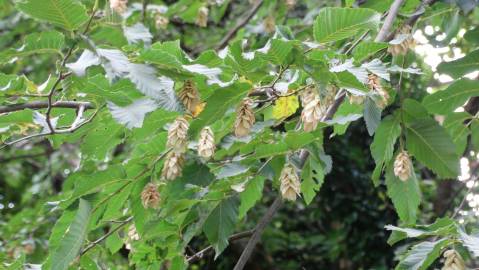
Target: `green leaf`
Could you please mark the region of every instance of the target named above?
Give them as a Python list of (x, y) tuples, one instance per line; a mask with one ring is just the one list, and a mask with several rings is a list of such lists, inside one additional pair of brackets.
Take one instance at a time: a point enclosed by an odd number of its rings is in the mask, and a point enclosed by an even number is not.
[(225, 114), (228, 109), (236, 105), (241, 99), (245, 97), (247, 93), (250, 88), (250, 85), (246, 83), (236, 83), (228, 87), (215, 90), (211, 96), (206, 100), (206, 104), (205, 108), (191, 124), (189, 131), (193, 138), (204, 126), (211, 124), (217, 120), (221, 119)]
[(456, 113), (452, 113), (446, 116), (444, 121), (443, 126), (447, 131), (451, 137), (456, 147), (456, 152), (460, 157), (463, 154), (467, 144), (467, 138), (471, 132), (466, 122), (468, 120), (471, 118), (471, 114), (464, 112), (458, 112)]
[(302, 170), (301, 176), (302, 180), (301, 187), (301, 191), (306, 204), (309, 205), (312, 201), (317, 193), (320, 189), (324, 181), (324, 170), (320, 162), (312, 155), (307, 159), (307, 160)]
[(341, 40), (356, 35), (359, 31), (369, 29), (373, 30), (377, 28), (379, 24), (381, 15), (373, 10), (360, 8), (343, 8), (327, 7), (321, 9), (314, 23), (313, 30), (314, 37), (316, 41), (323, 43)]
[(457, 81), (452, 84), (447, 88), (445, 90), (434, 93), (425, 97), (422, 103), (427, 109), (431, 113), (443, 114), (444, 115), (454, 111), (458, 107), (463, 105), (470, 97), (479, 96), (479, 83), (475, 80), (465, 79), (465, 78)]
[(475, 257), (479, 257), (479, 237), (477, 236), (472, 236), (465, 233), (464, 231), (460, 230), (459, 231), (460, 235), (460, 239), (461, 241)]
[(454, 78), (461, 77), (469, 73), (479, 70), (479, 49), (468, 53), (463, 57), (459, 59), (448, 62), (443, 62), (438, 65), (437, 70), (438, 73), (444, 73), (449, 75)]
[(437, 219), (433, 224), (425, 225), (417, 225), (414, 227), (403, 227), (403, 228), (390, 225), (386, 225), (385, 229), (393, 232), (388, 240), (388, 244), (392, 245), (397, 242), (406, 238), (419, 238), (435, 236), (449, 236), (453, 234), (457, 233), (457, 227), (454, 220), (447, 217)]
[(68, 269), (70, 264), (77, 256), (80, 251), (81, 247), (86, 236), (90, 217), (91, 209), (90, 203), (86, 200), (80, 199), (79, 203), (79, 207), (76, 215), (72, 223), (69, 227), (58, 248), (52, 256), (52, 262), (51, 269), (58, 270), (63, 270)]
[(78, 29), (81, 25), (87, 21), (89, 17), (87, 15), (85, 7), (77, 1), (71, 0), (44, 0), (40, 1), (36, 0), (23, 0), (17, 3), (18, 9), (32, 17), (39, 20), (46, 21), (53, 24), (53, 25), (61, 27), (71, 31)]
[(235, 228), (236, 223), (238, 216), (238, 205), (237, 198), (232, 197), (222, 201), (213, 211), (206, 220), (204, 225), (203, 230), (207, 237), (209, 242), (212, 244), (215, 250), (215, 258), (218, 257), (227, 246), (228, 244), (228, 238), (233, 232)]
[(380, 51), (387, 48), (389, 44), (385, 43), (367, 42), (362, 42), (357, 46), (355, 47), (352, 53), (353, 56), (355, 61), (361, 62), (366, 59), (370, 57)]
[(365, 101), (364, 106), (364, 118), (369, 135), (371, 136), (373, 135), (381, 120), (381, 110), (376, 104), (373, 99), (368, 97)]
[(275, 64), (279, 65), (284, 63), (286, 58), (291, 51), (293, 47), (292, 43), (288, 41), (278, 39), (275, 39), (271, 40), (271, 46), (266, 54), (262, 55), (265, 59), (270, 61)]
[(394, 167), (392, 160), (387, 167), (386, 175), (386, 179), (387, 193), (391, 199), (399, 217), (402, 221), (408, 224), (415, 224), (417, 215), (418, 208), (420, 204), (421, 199), (421, 195), (420, 190), (417, 179), (414, 172), (412, 173), (410, 178), (406, 181), (403, 181), (394, 175), (393, 167)]
[(376, 167), (373, 173), (373, 182), (377, 187), (379, 178), (385, 164), (389, 163), (389, 162), (393, 156), (394, 150), (394, 146), (397, 140), (401, 133), (401, 127), (399, 122), (397, 118), (390, 115), (383, 119), (379, 125), (377, 129), (372, 143), (370, 147), (372, 155), (376, 163)]
[(430, 242), (428, 241), (422, 242), (412, 247), (405, 258), (404, 258), (396, 268), (396, 270), (425, 270), (440, 256), (442, 249), (452, 243), (452, 240), (448, 239), (441, 239), (441, 240)]
[(247, 183), (244, 191), (240, 193), (240, 200), (241, 202), (239, 208), (239, 219), (242, 219), (251, 208), (255, 205), (257, 201), (261, 199), (264, 185), (264, 177), (258, 175), (252, 179)]
[(418, 119), (430, 117), (426, 109), (422, 104), (415, 100), (411, 99), (405, 99), (402, 104), (401, 119), (407, 124), (409, 124), (413, 122)]
[(22, 46), (17, 49), (12, 49), (6, 50), (0, 54), (0, 61), (3, 62), (10, 61), (11, 58), (16, 57), (27, 56), (33, 54), (56, 53), (62, 55), (61, 51), (64, 46), (65, 40), (64, 35), (56, 31), (48, 31), (46, 32), (36, 33), (30, 34), (26, 36)]
[(432, 119), (420, 119), (413, 122), (411, 125), (407, 126), (407, 132), (406, 137), (407, 149), (415, 158), (432, 170), (441, 177), (448, 177), (453, 178), (457, 176), (459, 172), (459, 157), (457, 156), (455, 146), (452, 140), (445, 130), (437, 122)]

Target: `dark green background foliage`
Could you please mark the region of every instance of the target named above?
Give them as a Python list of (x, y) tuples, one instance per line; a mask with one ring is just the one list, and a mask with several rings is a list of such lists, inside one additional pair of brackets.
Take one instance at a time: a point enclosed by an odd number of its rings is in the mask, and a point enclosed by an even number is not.
[[(251, 231), (265, 220), (266, 226), (244, 269), (438, 269), (444, 266), (443, 251), (455, 248), (470, 269), (478, 266), (477, 181), (479, 142), (479, 9), (477, 0), (296, 0), (217, 1), (195, 0), (166, 1), (154, 0), (129, 0), (124, 13), (112, 9), (108, 0), (0, 0), (0, 269), (173, 269), (233, 269), (250, 240)], [(168, 182), (161, 177), (168, 154), (168, 129), (178, 116), (186, 116), (189, 123), (188, 141), (182, 175)], [(254, 101), (255, 124), (248, 138), (238, 139), (234, 135), (238, 106), (246, 96)], [(307, 111), (299, 96), (313, 88), (321, 101), (321, 122), (314, 131), (305, 132), (302, 117)], [(292, 167), (302, 184), (296, 201), (281, 200), (282, 169)], [(197, 154), (196, 146), (201, 130), (208, 125), (215, 135), (216, 154), (208, 161)], [(398, 33), (409, 25), (418, 45), (402, 55), (392, 55), (387, 49), (403, 37)], [(201, 104), (191, 114), (177, 98), (188, 79), (198, 91)], [(394, 162), (400, 150), (409, 153), (412, 169), (406, 182), (394, 173)], [(141, 193), (148, 183), (158, 184), (158, 208), (143, 206)], [(201, 27), (199, 13), (207, 7), (207, 27)], [(271, 204), (280, 206), (271, 219), (266, 219)], [(367, 75), (375, 77), (384, 91), (373, 85)], [(228, 241), (238, 233), (247, 236)], [(401, 3), (397, 15), (393, 3)], [(133, 228), (140, 239), (133, 239)]]

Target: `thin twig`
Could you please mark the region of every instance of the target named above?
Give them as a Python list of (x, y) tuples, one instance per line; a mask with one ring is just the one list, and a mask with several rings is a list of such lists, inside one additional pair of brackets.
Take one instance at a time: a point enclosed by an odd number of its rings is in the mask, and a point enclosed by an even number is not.
[(227, 46), (228, 42), (232, 39), (233, 39), (236, 34), (238, 30), (245, 26), (257, 12), (263, 3), (263, 0), (257, 0), (256, 2), (247, 14), (244, 15), (237, 23), (225, 36), (219, 43), (216, 47), (217, 50), (220, 50)]
[(130, 217), (125, 220), (126, 221), (121, 222), (118, 226), (111, 230), (107, 233), (96, 240), (92, 242), (86, 247), (81, 251), (79, 256), (81, 256), (83, 255), (91, 249), (93, 248), (100, 243), (116, 232), (124, 226), (133, 220), (133, 217)]
[(238, 261), (233, 270), (242, 270), (251, 256), (254, 249), (256, 245), (259, 241), (264, 230), (269, 223), (272, 219), (274, 215), (282, 205), (282, 196), (277, 196), (272, 205), (268, 209), (266, 213), (259, 222), (255, 228), (253, 234), (249, 240)]
[[(211, 245), (203, 249), (191, 256), (187, 258), (187, 262), (190, 263), (192, 263), (202, 258), (203, 258), (204, 255), (214, 249), (215, 248)], [(228, 241), (231, 242), (248, 237), (254, 234), (254, 230), (248, 230), (250, 231), (246, 231), (235, 234), (230, 237), (229, 237)]]
[[(43, 109), (48, 108), (48, 101), (34, 101), (32, 102), (24, 103), (8, 105), (4, 106), (0, 106), (0, 114), (5, 113), (23, 110), (26, 109)], [(82, 106), (86, 109), (94, 109), (94, 105), (90, 102), (65, 101), (58, 101), (51, 104), (51, 107), (56, 108), (68, 108), (77, 109)]]
[(401, 6), (404, 2), (404, 0), (395, 0), (392, 4), (388, 12), (388, 14), (384, 21), (383, 25), (375, 39), (376, 42), (380, 42), (384, 41), (387, 37)]
[(473, 179), (467, 181), (467, 182), (472, 181), (472, 183), (471, 187), (469, 187), (465, 195), (460, 204), (455, 210), (452, 216), (451, 215), (451, 219), (453, 219), (457, 216), (464, 206), (467, 200), (467, 196), (472, 190), (475, 186), (475, 185), (477, 178), (478, 177), (474, 177)]

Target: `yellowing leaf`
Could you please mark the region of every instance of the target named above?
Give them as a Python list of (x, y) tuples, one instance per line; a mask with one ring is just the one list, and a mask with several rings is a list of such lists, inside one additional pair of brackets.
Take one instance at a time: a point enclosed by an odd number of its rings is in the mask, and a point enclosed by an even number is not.
[(299, 106), (299, 104), (297, 96), (293, 95), (292, 96), (282, 97), (278, 99), (273, 107), (272, 114), (274, 118), (279, 119), (288, 117), (295, 113), (297, 109)]
[(192, 113), (193, 117), (195, 118), (203, 111), (206, 104), (206, 102), (202, 102), (197, 105)]

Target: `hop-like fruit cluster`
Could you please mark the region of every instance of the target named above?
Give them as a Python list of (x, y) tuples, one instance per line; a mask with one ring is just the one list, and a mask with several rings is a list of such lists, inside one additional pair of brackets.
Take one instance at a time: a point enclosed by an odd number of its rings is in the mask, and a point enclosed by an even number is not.
[(127, 6), (128, 0), (110, 0), (110, 8), (116, 12), (120, 14), (124, 13), (127, 9)]
[(407, 181), (411, 175), (412, 171), (412, 163), (408, 154), (406, 151), (401, 151), (397, 156), (394, 163), (394, 173), (397, 177), (403, 181)]
[(286, 5), (288, 9), (293, 9), (297, 3), (297, 0), (285, 0), (285, 5)]
[(458, 252), (452, 249), (444, 252), (443, 257), (444, 255), (445, 261), (442, 270), (465, 270), (465, 265), (464, 261), (461, 256)]
[(200, 137), (198, 143), (198, 155), (203, 158), (207, 159), (211, 158), (214, 154), (215, 150), (215, 145), (214, 134), (210, 127), (204, 127), (200, 133)]
[(201, 27), (205, 27), (207, 26), (209, 10), (207, 7), (204, 6), (200, 8), (199, 7), (196, 19), (196, 24)]
[(126, 245), (126, 249), (131, 250), (131, 244), (133, 241), (137, 241), (140, 240), (140, 237), (136, 229), (135, 224), (134, 226), (133, 224), (129, 226), (127, 234)]
[(266, 33), (273, 33), (275, 30), (276, 25), (275, 23), (275, 19), (272, 15), (268, 16), (263, 20), (263, 26)]
[(287, 200), (294, 201), (295, 201), (300, 192), (300, 181), (295, 169), (291, 164), (286, 164), (282, 170), (281, 173), (279, 180), (280, 180), (280, 189), (282, 197)]
[(166, 29), (169, 23), (169, 19), (161, 14), (159, 12), (155, 17), (155, 25), (157, 29)]
[(365, 97), (366, 96), (355, 95), (348, 93), (348, 97), (350, 104), (355, 104), (360, 105), (364, 103)]
[(195, 111), (197, 107), (200, 102), (199, 92), (198, 92), (197, 88), (192, 80), (186, 80), (180, 93), (179, 94), (179, 98), (186, 109), (191, 113), (195, 112)]
[(379, 95), (380, 99), (375, 101), (379, 108), (384, 108), (387, 104), (390, 98), (389, 94), (382, 86), (380, 82), (380, 80), (378, 76), (374, 74), (369, 74), (368, 77), (368, 85), (369, 89)]
[(153, 183), (148, 183), (144, 188), (141, 194), (141, 200), (144, 207), (145, 208), (157, 208), (159, 204), (160, 200), (160, 194), (158, 191), (158, 185)]
[(161, 178), (165, 180), (173, 180), (182, 175), (182, 169), (185, 161), (184, 157), (184, 153), (181, 153), (173, 151), (169, 153), (168, 154), (164, 163), (161, 175)]
[(253, 102), (254, 101), (249, 98), (245, 98), (241, 103), (237, 109), (236, 112), (236, 117), (234, 127), (235, 131), (235, 135), (238, 137), (243, 137), (249, 134), (251, 129), (255, 122), (255, 118), (253, 109), (252, 108)]
[(173, 151), (181, 153), (185, 152), (187, 144), (187, 131), (188, 133), (189, 124), (185, 118), (180, 116), (176, 118), (176, 119), (171, 125), (168, 130), (167, 147), (173, 149)]
[(315, 130), (318, 124), (324, 116), (327, 106), (324, 102), (321, 101), (318, 93), (315, 87), (311, 86), (304, 90), (301, 94), (301, 100), (303, 108), (301, 115), (301, 119), (303, 126), (304, 131), (309, 132)]
[(402, 27), (393, 40), (389, 43), (388, 52), (392, 54), (393, 56), (400, 55), (405, 55), (408, 51), (410, 49), (414, 48), (415, 44), (415, 41), (411, 34), (411, 28), (409, 25), (405, 25), (407, 26)]

